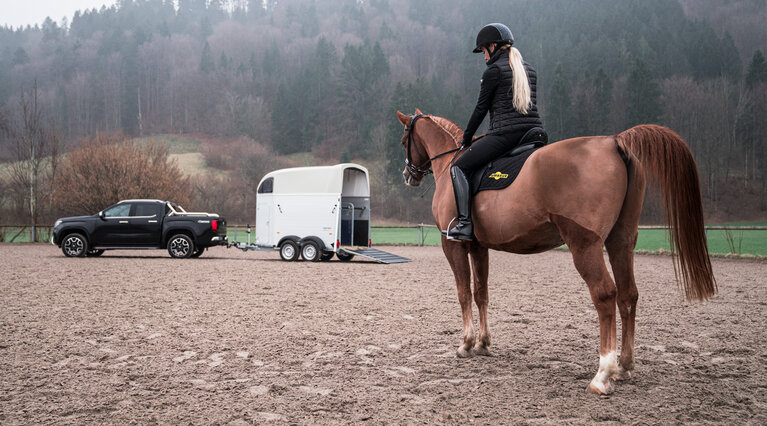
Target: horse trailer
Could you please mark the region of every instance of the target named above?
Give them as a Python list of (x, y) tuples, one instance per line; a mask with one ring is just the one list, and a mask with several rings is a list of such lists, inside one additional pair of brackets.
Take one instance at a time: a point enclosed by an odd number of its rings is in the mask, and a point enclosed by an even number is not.
[(405, 258), (373, 249), (370, 234), (370, 192), (368, 171), (365, 167), (350, 162), (331, 166), (288, 168), (270, 172), (261, 179), (257, 188), (255, 244), (236, 242), (231, 245), (244, 250), (279, 250), (282, 260), (293, 261), (300, 257), (307, 261), (329, 261), (334, 255), (342, 261), (348, 261), (357, 255), (383, 263), (396, 263), (410, 261)]

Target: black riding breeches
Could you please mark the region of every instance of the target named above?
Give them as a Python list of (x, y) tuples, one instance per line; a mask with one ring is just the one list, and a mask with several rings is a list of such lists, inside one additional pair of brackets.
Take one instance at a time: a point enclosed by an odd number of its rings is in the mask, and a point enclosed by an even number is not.
[(470, 176), (472, 172), (484, 166), (490, 162), (517, 147), (521, 139), (529, 129), (524, 127), (523, 129), (501, 134), (493, 134), (487, 135), (478, 140), (470, 146), (471, 147), (462, 154), (454, 164), (462, 170), (466, 176)]

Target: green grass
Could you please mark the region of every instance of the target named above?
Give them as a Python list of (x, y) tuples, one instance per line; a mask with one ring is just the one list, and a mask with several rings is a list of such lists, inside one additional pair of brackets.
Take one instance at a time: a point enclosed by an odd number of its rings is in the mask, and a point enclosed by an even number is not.
[[(733, 230), (729, 231), (732, 241), (728, 241), (728, 231), (723, 230), (709, 230), (707, 234), (709, 251), (715, 254), (747, 254), (763, 256), (767, 256), (767, 230)], [(379, 228), (373, 227), (371, 232), (373, 244), (407, 244), (411, 245), (418, 244), (418, 231), (414, 228)], [(636, 250), (656, 252), (662, 250), (670, 251), (668, 233), (664, 230), (653, 230), (641, 229), (639, 233)], [(439, 231), (435, 228), (423, 228), (425, 245), (440, 245), (441, 241)], [(767, 226), (765, 222), (744, 224), (736, 224), (742, 226)]]
[[(728, 239), (728, 231), (722, 230), (709, 230), (707, 234), (709, 251), (713, 254), (743, 254), (763, 256), (767, 256), (767, 230), (730, 230)], [(373, 245), (418, 245), (418, 230), (414, 228), (388, 228), (372, 227), (371, 236)], [(670, 251), (668, 235), (665, 230), (654, 230), (640, 229), (636, 250), (655, 252), (661, 250)], [(431, 246), (437, 246), (441, 244), (440, 232), (435, 228), (431, 227), (424, 227), (423, 234), (424, 245)], [(14, 227), (0, 227), (0, 242), (7, 242), (22, 228)], [(49, 241), (51, 227), (38, 227), (38, 241), (45, 242)], [(30, 229), (26, 228), (13, 242), (30, 242)], [(247, 242), (248, 236), (245, 228), (238, 228), (237, 241)], [(230, 241), (234, 242), (234, 230), (231, 226), (228, 230), (228, 237)], [(747, 226), (767, 226), (765, 222), (747, 224)], [(255, 228), (251, 228), (251, 242), (255, 242)], [(746, 226), (742, 223), (737, 225)]]
[[(708, 230), (707, 235), (708, 245), (710, 253), (719, 254), (747, 254), (763, 256), (767, 256), (767, 230)], [(640, 230), (636, 249), (640, 250), (656, 252), (662, 249), (668, 251), (670, 248), (668, 234), (665, 230)], [(728, 239), (728, 233), (732, 238), (731, 243)], [(765, 226), (763, 225), (751, 225), (754, 226)]]
[[(371, 239), (374, 246), (378, 244), (405, 245), (418, 245), (418, 230), (414, 228), (380, 228), (372, 227), (371, 232)], [(441, 245), (441, 240), (440, 231), (436, 228), (426, 226), (423, 230), (424, 245)]]
[[(8, 242), (21, 231), (22, 227), (12, 227), (0, 226), (0, 242)], [(46, 227), (36, 227), (37, 239), (38, 242), (50, 242), (52, 230), (52, 226)], [(23, 243), (31, 242), (31, 228), (27, 227), (15, 238), (14, 242)]]

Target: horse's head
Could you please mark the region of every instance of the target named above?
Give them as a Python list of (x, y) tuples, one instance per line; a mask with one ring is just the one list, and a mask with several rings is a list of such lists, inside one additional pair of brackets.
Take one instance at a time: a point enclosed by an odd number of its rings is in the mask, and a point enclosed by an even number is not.
[(405, 184), (409, 186), (419, 186), (422, 180), (427, 174), (431, 173), (431, 167), (430, 160), (424, 147), (422, 139), (416, 134), (415, 124), (420, 118), (424, 117), (423, 113), (417, 108), (414, 116), (408, 116), (397, 110), (397, 114), (399, 121), (404, 125), (404, 133), (401, 142), (406, 152), (406, 157), (405, 162), (406, 166), (402, 173), (405, 181)]

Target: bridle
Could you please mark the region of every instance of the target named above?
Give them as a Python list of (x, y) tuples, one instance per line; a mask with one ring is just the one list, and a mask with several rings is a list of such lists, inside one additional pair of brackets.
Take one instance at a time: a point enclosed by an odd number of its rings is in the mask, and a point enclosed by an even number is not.
[[(421, 165), (417, 167), (412, 161), (411, 148), (414, 144), (413, 132), (418, 119), (422, 118), (425, 115), (420, 113), (411, 117), (410, 123), (408, 125), (405, 130), (407, 136), (406, 157), (405, 162), (407, 171), (412, 175), (420, 174), (422, 177), (432, 173), (431, 164), (432, 161), (448, 154), (455, 153), (453, 158), (446, 168), (445, 171), (453, 161), (462, 147), (452, 149), (436, 155), (430, 158)], [(417, 145), (415, 145), (415, 149), (420, 157), (425, 157)], [(445, 172), (443, 171), (440, 176)]]

